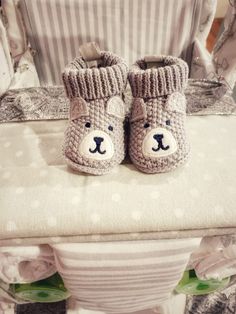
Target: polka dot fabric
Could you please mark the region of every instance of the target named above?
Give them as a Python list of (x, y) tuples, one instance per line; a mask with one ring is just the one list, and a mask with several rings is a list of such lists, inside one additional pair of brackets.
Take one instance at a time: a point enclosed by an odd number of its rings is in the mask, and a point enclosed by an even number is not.
[[(98, 177), (77, 175), (66, 166), (61, 154), (61, 144), (66, 124), (66, 120), (48, 121), (36, 121), (4, 123), (0, 124), (0, 187), (0, 245), (15, 245), (19, 243), (25, 244), (69, 241), (80, 242), (88, 242), (100, 237), (100, 241), (186, 237), (235, 233), (236, 219), (235, 207), (236, 201), (236, 165), (235, 161), (236, 143), (235, 139), (236, 125), (234, 115), (208, 116), (189, 116), (186, 122), (191, 144), (192, 153), (188, 163), (174, 171), (150, 176), (136, 170), (128, 160), (115, 168), (107, 175)], [(17, 158), (15, 153), (19, 150), (23, 151), (23, 158)], [(3, 147), (5, 142), (12, 142), (8, 148)], [(56, 150), (52, 155), (50, 151), (54, 146)], [(221, 130), (227, 129), (227, 135)]]

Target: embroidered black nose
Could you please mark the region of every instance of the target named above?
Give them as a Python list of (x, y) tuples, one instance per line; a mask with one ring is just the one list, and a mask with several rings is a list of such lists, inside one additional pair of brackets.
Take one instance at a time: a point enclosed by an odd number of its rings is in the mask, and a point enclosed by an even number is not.
[(152, 137), (158, 142), (160, 142), (163, 138), (164, 137), (163, 134), (156, 134)]
[(100, 154), (105, 154), (106, 152), (106, 150), (102, 151), (101, 148), (101, 144), (104, 140), (104, 138), (100, 137), (95, 137), (93, 138), (96, 144), (96, 145), (95, 149), (91, 150), (93, 149), (89, 148), (89, 151), (94, 154), (94, 153), (98, 152)]
[(158, 145), (158, 147), (156, 148), (153, 147), (152, 149), (155, 153), (156, 152), (160, 150), (167, 150), (171, 147), (169, 145), (165, 146), (164, 146), (162, 141), (164, 137), (164, 135), (162, 134), (156, 134), (152, 137), (157, 141)]
[(94, 140), (95, 142), (98, 146), (105, 140), (101, 137), (94, 137)]

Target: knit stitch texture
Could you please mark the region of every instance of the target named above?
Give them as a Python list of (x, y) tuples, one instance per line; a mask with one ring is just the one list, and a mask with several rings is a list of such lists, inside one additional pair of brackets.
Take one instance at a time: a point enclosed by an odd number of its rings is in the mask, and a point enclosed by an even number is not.
[(69, 125), (65, 133), (65, 138), (64, 153), (67, 162), (73, 169), (92, 174), (100, 175), (109, 172), (112, 168), (123, 160), (125, 155), (124, 127), (125, 107), (123, 100), (123, 92), (126, 86), (128, 68), (124, 61), (120, 58), (109, 52), (101, 52), (101, 62), (98, 68), (87, 68), (86, 62), (80, 57), (72, 61), (66, 68), (62, 76), (67, 95), (70, 100), (70, 116)]
[(185, 128), (186, 110), (186, 101), (183, 92), (187, 84), (188, 76), (188, 65), (182, 60), (176, 57), (162, 56), (157, 58), (160, 66), (147, 69), (147, 65), (144, 59), (137, 61), (132, 67), (129, 73), (128, 77), (134, 99), (131, 111), (131, 126), (129, 146), (129, 152), (131, 159), (138, 169), (147, 173), (156, 173), (169, 171), (174, 169), (184, 162), (188, 158), (189, 152), (189, 144), (187, 140)]
[(128, 68), (124, 60), (113, 54), (109, 52), (101, 52), (101, 64), (99, 68), (87, 68), (86, 62), (80, 57), (75, 58), (65, 69), (62, 75), (63, 80), (67, 95), (71, 99), (75, 97), (80, 97), (87, 100), (92, 100), (109, 97), (117, 95), (121, 95), (126, 85)]

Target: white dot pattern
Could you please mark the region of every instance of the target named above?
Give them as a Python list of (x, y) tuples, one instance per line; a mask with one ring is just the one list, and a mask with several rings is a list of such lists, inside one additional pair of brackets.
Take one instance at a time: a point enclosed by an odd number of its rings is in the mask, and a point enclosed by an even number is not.
[(184, 164), (186, 165), (182, 165), (186, 168), (190, 168), (191, 166), (190, 162), (188, 161)]
[(8, 142), (5, 142), (3, 146), (6, 148), (10, 147), (11, 146), (11, 142), (7, 141)]
[[(78, 175), (73, 174), (60, 164), (53, 164), (54, 160), (50, 154), (54, 153), (61, 154), (57, 141), (51, 143), (44, 141), (45, 147), (36, 151), (27, 153), (29, 146), (25, 147), (11, 138), (2, 138), (2, 150), (0, 150), (2, 168), (0, 173), (1, 223), (0, 228), (3, 232), (3, 236), (12, 233), (19, 237), (23, 231), (36, 225), (42, 207), (44, 225), (47, 230), (55, 226), (62, 227), (64, 222), (62, 218), (67, 216), (62, 211), (68, 208), (67, 213), (70, 218), (66, 219), (65, 224), (72, 221), (80, 227), (84, 221), (85, 226), (83, 230), (97, 233), (103, 232), (102, 228), (106, 228), (106, 224), (112, 225), (117, 223), (119, 229), (124, 230), (126, 234), (132, 231), (130, 238), (139, 238), (139, 226), (145, 225), (146, 231), (151, 224), (153, 229), (157, 226), (161, 231), (163, 221), (175, 230), (175, 223), (179, 229), (188, 224), (196, 230), (199, 225), (205, 228), (221, 226), (225, 228), (235, 224), (233, 216), (233, 207), (235, 203), (236, 187), (234, 176), (234, 162), (236, 155), (234, 142), (226, 153), (223, 136), (218, 139), (214, 133), (212, 137), (208, 135), (207, 145), (200, 144), (202, 136), (198, 135), (199, 147), (195, 152), (192, 144), (192, 155), (189, 163), (184, 167), (172, 172), (150, 176), (141, 174), (132, 166), (122, 165), (118, 167), (122, 177), (111, 175), (99, 177)], [(32, 139), (32, 149), (35, 148), (34, 136), (39, 136), (34, 131), (26, 138), (22, 138), (22, 143)], [(53, 201), (60, 208), (54, 217)], [(126, 230), (126, 222), (132, 226)], [(14, 212), (15, 205), (21, 209)], [(7, 213), (8, 202), (11, 208)], [(6, 214), (1, 211), (2, 204)], [(23, 222), (24, 216), (29, 223)], [(34, 177), (32, 185), (30, 176)], [(55, 228), (52, 233), (48, 236), (55, 234)], [(90, 199), (94, 198), (93, 205)], [(206, 213), (203, 218), (204, 208)], [(230, 131), (228, 136), (232, 136)], [(233, 171), (229, 169), (229, 164)], [(39, 167), (34, 169), (29, 167)], [(174, 191), (168, 194), (166, 192)]]
[(193, 197), (197, 197), (200, 196), (200, 193), (198, 189), (196, 188), (192, 188), (190, 191), (190, 195)]
[(94, 180), (91, 184), (92, 187), (100, 187), (101, 186), (101, 182), (97, 181), (99, 180)]
[(93, 224), (98, 224), (96, 223), (100, 222), (100, 215), (96, 213), (92, 213), (94, 214), (91, 214), (91, 220)]
[(56, 218), (51, 216), (52, 217), (48, 217), (47, 220), (47, 222), (48, 226), (53, 227), (55, 227), (57, 225), (57, 221)]
[(22, 194), (23, 193), (25, 189), (22, 187), (18, 187), (16, 190), (16, 194)]
[(233, 195), (236, 195), (236, 187), (230, 186), (228, 188), (229, 193)]
[(62, 185), (60, 184), (56, 184), (58, 185), (55, 185), (53, 189), (55, 190), (53, 191), (58, 191), (62, 190)]
[(224, 206), (218, 205), (216, 205), (214, 209), (216, 215), (219, 216), (223, 217), (224, 215), (225, 211), (223, 207)]
[(134, 178), (130, 180), (130, 184), (133, 185), (137, 185), (138, 183), (137, 179), (134, 179)]
[(38, 138), (34, 140), (35, 144), (37, 145), (41, 143), (41, 139)]
[(160, 192), (158, 191), (154, 191), (150, 193), (150, 197), (153, 199), (158, 199), (160, 196)]
[(213, 179), (213, 177), (209, 174), (204, 174), (203, 177), (204, 180), (207, 181), (212, 181)]
[(197, 155), (198, 157), (202, 159), (206, 157), (205, 153), (201, 152), (200, 151)]
[(115, 166), (117, 167), (114, 167), (111, 171), (111, 173), (116, 174), (120, 173), (119, 172), (119, 167)]
[(139, 221), (141, 219), (142, 213), (139, 211), (133, 211), (132, 213), (132, 217), (135, 221)]
[(23, 156), (23, 151), (22, 150), (18, 150), (16, 153), (16, 157), (19, 158)]
[(225, 128), (220, 128), (220, 132), (224, 134), (228, 133), (228, 130)]
[(111, 196), (113, 202), (118, 202), (122, 199), (121, 198), (120, 194), (116, 193), (112, 194), (112, 198)]
[(194, 136), (198, 133), (197, 132), (196, 130), (190, 130), (189, 134), (190, 132), (190, 135)]
[(209, 142), (209, 144), (213, 145), (217, 144), (217, 140), (215, 139), (210, 139)]
[(23, 134), (26, 136), (31, 133), (31, 129), (26, 127), (23, 131)]
[(11, 172), (7, 171), (3, 173), (2, 178), (5, 179), (9, 179), (11, 176)]
[(76, 205), (80, 203), (80, 198), (78, 196), (74, 196), (73, 198), (72, 196), (71, 203), (72, 205)]
[(35, 162), (31, 162), (30, 165), (30, 167), (37, 167), (37, 163)]
[(176, 218), (182, 218), (184, 215), (184, 211), (182, 209), (178, 208), (174, 210), (174, 214)]
[(178, 180), (173, 177), (170, 177), (167, 179), (169, 184), (175, 184), (177, 181)]
[(41, 170), (39, 173), (40, 177), (44, 177), (48, 175), (48, 171), (44, 169), (45, 170)]
[(35, 209), (39, 208), (40, 204), (39, 200), (34, 200), (31, 205), (32, 208)]

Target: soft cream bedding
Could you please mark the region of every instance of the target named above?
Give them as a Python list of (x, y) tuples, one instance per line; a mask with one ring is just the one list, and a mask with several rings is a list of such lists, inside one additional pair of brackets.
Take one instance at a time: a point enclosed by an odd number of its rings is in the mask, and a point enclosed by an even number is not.
[(190, 161), (184, 166), (170, 173), (153, 175), (144, 174), (135, 169), (133, 165), (126, 163), (114, 169), (113, 173), (99, 177), (77, 174), (67, 168), (62, 158), (61, 149), (66, 121), (43, 121), (0, 124), (0, 238), (3, 244), (8, 239), (14, 239), (15, 243), (20, 243), (22, 238), (42, 239), (50, 239), (55, 242), (59, 240), (61, 236), (75, 238), (77, 242), (84, 239), (96, 241), (108, 239), (134, 239), (145, 238), (145, 234), (151, 238), (165, 237), (194, 236), (221, 234), (233, 233), (236, 229), (236, 116), (188, 116), (187, 124), (192, 150)]

